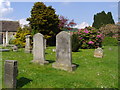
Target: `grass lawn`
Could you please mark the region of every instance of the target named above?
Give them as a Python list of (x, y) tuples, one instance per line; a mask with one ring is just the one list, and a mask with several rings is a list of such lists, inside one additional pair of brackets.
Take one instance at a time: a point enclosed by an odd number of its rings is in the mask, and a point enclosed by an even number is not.
[[(102, 58), (96, 58), (93, 56), (94, 52), (94, 49), (80, 49), (80, 51), (78, 52), (73, 52), (72, 55), (72, 60), (75, 64), (79, 65), (75, 71), (71, 72), (63, 71), (64, 70), (59, 70), (52, 68), (52, 63), (56, 60), (55, 56), (55, 52), (52, 52), (52, 49), (56, 47), (47, 47), (46, 54), (46, 60), (49, 60), (51, 63), (47, 65), (43, 66), (29, 62), (33, 60), (32, 54), (30, 54), (24, 53), (24, 49), (19, 49), (19, 51), (17, 52), (9, 51), (11, 52), (3, 52), (2, 55), (3, 63), (5, 59), (6, 60), (18, 60), (18, 67), (19, 73), (17, 79), (18, 79), (17, 88), (118, 88), (118, 47), (116, 46), (105, 46), (104, 49), (104, 57)], [(3, 65), (3, 74), (4, 72), (4, 63)], [(109, 48), (112, 48), (112, 50), (109, 50)]]

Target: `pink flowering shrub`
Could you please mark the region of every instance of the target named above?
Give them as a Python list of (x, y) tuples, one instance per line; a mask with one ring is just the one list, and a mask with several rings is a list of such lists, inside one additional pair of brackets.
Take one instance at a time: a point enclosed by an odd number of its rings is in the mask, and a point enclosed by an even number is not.
[(80, 43), (80, 48), (94, 48), (101, 47), (102, 42), (103, 38), (103, 36), (98, 30), (93, 27), (87, 27), (83, 29), (79, 29), (78, 32), (77, 32)]

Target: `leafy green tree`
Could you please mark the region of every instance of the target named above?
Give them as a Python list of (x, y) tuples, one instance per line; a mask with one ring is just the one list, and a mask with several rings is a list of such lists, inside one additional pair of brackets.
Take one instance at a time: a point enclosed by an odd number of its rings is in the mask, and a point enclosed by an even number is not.
[(46, 39), (50, 39), (50, 43), (51, 41), (52, 40), (52, 44), (54, 40), (53, 39), (54, 39), (56, 34), (59, 33), (59, 29), (58, 24), (59, 26), (59, 20), (58, 15), (55, 14), (55, 9), (50, 6), (47, 7), (43, 2), (36, 2), (33, 7), (31, 11), (31, 17), (27, 18), (27, 21), (31, 22), (29, 23), (32, 29), (32, 33), (33, 35), (37, 33), (42, 33), (45, 37)]
[(115, 23), (112, 16), (111, 12), (108, 12), (107, 14), (103, 11), (99, 13), (98, 12), (95, 16), (94, 14), (94, 21), (92, 26), (98, 29), (102, 26), (106, 25), (107, 24), (115, 24)]
[(30, 35), (31, 31), (30, 33), (31, 30), (29, 26), (25, 26), (24, 28), (19, 27), (17, 32), (15, 36), (15, 38), (12, 42), (16, 45), (18, 45), (18, 47), (24, 47), (25, 45), (25, 37), (26, 35)]

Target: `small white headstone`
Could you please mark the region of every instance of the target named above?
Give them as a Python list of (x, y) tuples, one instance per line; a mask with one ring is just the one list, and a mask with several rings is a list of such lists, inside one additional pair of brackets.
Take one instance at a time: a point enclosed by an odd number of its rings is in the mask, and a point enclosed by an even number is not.
[(96, 49), (95, 49), (94, 53), (94, 57), (101, 58), (103, 57), (103, 49), (99, 47)]
[(15, 44), (12, 48), (13, 51), (18, 51), (18, 48)]

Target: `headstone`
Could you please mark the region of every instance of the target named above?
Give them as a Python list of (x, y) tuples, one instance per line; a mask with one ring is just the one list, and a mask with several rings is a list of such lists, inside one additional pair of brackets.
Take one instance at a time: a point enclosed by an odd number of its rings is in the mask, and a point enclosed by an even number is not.
[(94, 57), (101, 58), (103, 57), (103, 49), (99, 47), (96, 49), (95, 49), (94, 53)]
[(72, 71), (76, 69), (76, 65), (72, 64), (72, 58), (71, 43), (71, 37), (69, 33), (64, 31), (60, 32), (56, 37), (56, 61), (57, 62), (53, 63), (52, 67), (53, 65), (53, 68), (64, 70), (68, 71)]
[(56, 52), (56, 49), (52, 49), (53, 52)]
[(30, 35), (27, 35), (26, 38), (26, 42), (25, 49), (25, 53), (30, 53), (31, 52), (30, 43)]
[(17, 79), (16, 78), (18, 74), (17, 61), (15, 60), (7, 60), (5, 61), (5, 65), (4, 78), (4, 83), (6, 88), (16, 88)]
[(17, 50), (18, 52), (18, 48), (15, 44), (12, 48), (12, 50), (16, 52)]
[(109, 48), (110, 52), (112, 49), (113, 48)]
[(0, 52), (9, 52), (11, 50), (9, 49), (1, 49), (0, 47)]
[(33, 61), (31, 62), (42, 64), (40, 65), (48, 64), (48, 61), (45, 61), (45, 54), (44, 41), (44, 36), (40, 33), (38, 33), (34, 35), (33, 38)]
[(46, 39), (44, 39), (44, 44), (46, 50)]

